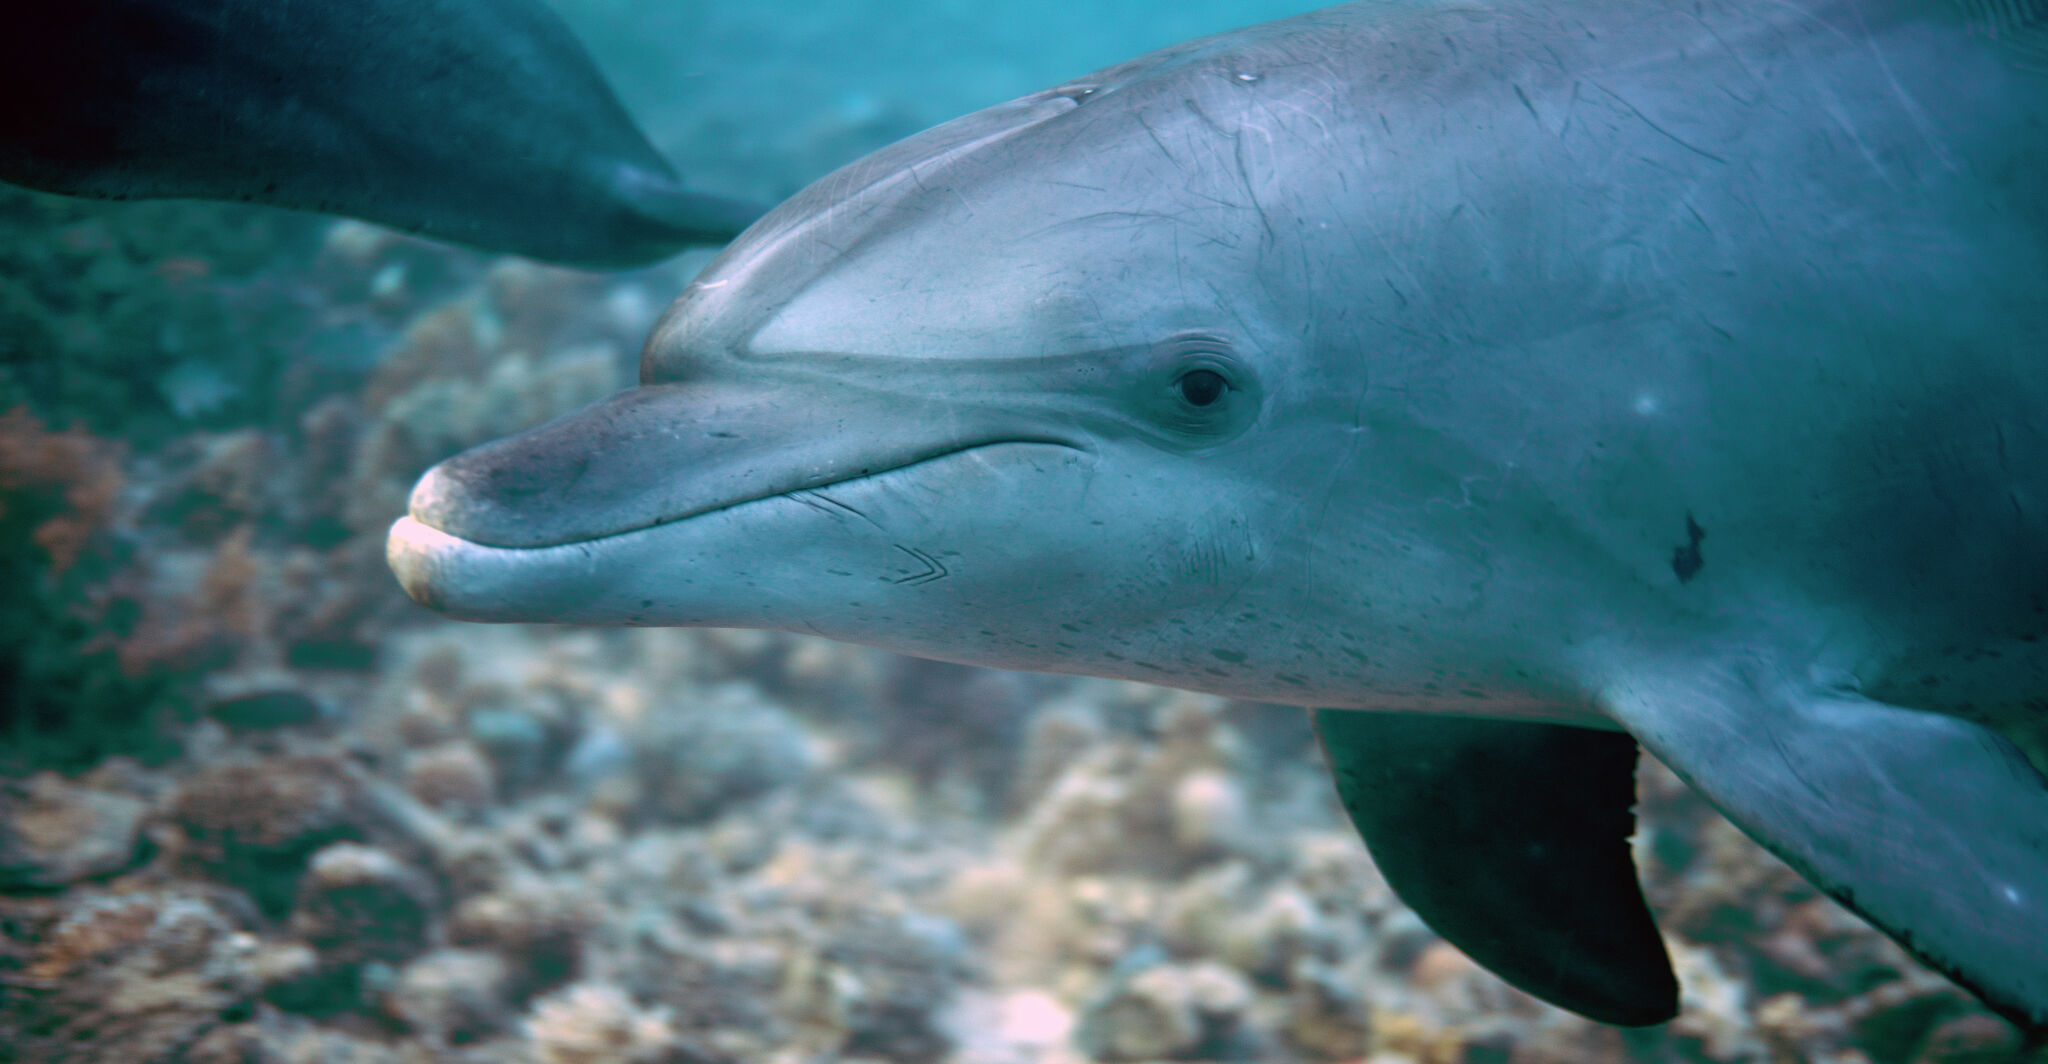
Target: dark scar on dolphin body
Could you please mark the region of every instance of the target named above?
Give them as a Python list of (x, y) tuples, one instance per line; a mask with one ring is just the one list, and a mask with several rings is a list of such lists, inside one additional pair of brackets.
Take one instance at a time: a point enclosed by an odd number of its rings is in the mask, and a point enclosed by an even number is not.
[(950, 570), (927, 552), (896, 543), (896, 548), (927, 567), (924, 571), (897, 578), (883, 578), (894, 584), (912, 586), (934, 582), (950, 575)]
[(1689, 510), (1686, 514), (1686, 534), (1689, 542), (1672, 550), (1671, 568), (1681, 583), (1687, 583), (1700, 572), (1704, 564), (1704, 560), (1700, 545), (1706, 534)]

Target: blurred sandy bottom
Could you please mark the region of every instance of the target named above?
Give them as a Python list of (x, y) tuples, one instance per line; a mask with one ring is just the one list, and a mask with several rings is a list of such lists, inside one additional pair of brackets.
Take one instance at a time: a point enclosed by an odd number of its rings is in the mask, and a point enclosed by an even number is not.
[(1650, 1061), (1968, 1061), (2010, 1059), (2010, 1032), (1756, 851), (1659, 768), (1644, 773), (1640, 854), (1686, 987), (1685, 1016), (1666, 1029), (1622, 1034), (1546, 1008), (1502, 986), (1431, 935), (1388, 892), (1338, 813), (1298, 712), (1120, 683), (1026, 677), (920, 662), (808, 639), (742, 632), (588, 632), (415, 623), (390, 635), (375, 673), (297, 687), (319, 720), (203, 719), (189, 726), (184, 755), (154, 768), (115, 756), (72, 778), (49, 772), (8, 780), (0, 843), (4, 1044), (33, 1061), (923, 1061), (1368, 1060), (1379, 1063)]

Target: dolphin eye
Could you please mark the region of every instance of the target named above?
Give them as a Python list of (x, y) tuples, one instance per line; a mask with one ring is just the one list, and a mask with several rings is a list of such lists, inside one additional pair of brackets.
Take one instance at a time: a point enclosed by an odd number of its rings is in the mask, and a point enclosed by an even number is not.
[(1211, 369), (1195, 369), (1178, 377), (1174, 386), (1186, 402), (1195, 407), (1208, 407), (1218, 402), (1229, 389), (1228, 381), (1220, 374)]
[(1123, 377), (1125, 409), (1161, 432), (1159, 440), (1170, 448), (1192, 450), (1214, 446), (1236, 438), (1259, 420), (1264, 393), (1249, 354), (1241, 353), (1228, 338), (1214, 333), (1190, 331), (1167, 336), (1133, 352), (1144, 361), (1133, 358), (1132, 372)]

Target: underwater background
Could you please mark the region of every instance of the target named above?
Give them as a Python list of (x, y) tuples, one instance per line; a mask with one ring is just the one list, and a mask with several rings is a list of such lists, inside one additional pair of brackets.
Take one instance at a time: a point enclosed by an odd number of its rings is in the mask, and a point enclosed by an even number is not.
[[(767, 632), (472, 627), (439, 619), (406, 601), (384, 564), (384, 532), (429, 464), (627, 387), (649, 325), (712, 252), (613, 275), (564, 270), (409, 238), (361, 222), (207, 202), (100, 203), (0, 188), (0, 1061), (632, 1064), (702, 1062), (1368, 1061), (1372, 1064), (1596, 1064), (1606, 1061), (1939, 1064), (2013, 1060), (2015, 1033), (1755, 847), (1653, 761), (1643, 766), (1638, 858), (1686, 991), (1677, 1022), (1627, 1033), (1561, 1013), (1507, 988), (1432, 935), (1392, 897), (1344, 820), (1302, 712), (1122, 683), (994, 673)], [(702, 190), (773, 202), (844, 162), (935, 123), (1166, 44), (1316, 6), (1243, 0), (1011, 6), (979, 0), (567, 0), (559, 5), (657, 146)]]

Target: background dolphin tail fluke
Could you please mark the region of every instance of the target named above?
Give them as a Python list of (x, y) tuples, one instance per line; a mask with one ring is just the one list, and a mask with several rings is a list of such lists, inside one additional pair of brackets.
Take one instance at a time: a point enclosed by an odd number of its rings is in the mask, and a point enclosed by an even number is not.
[(0, 41), (0, 180), (67, 195), (113, 199), (183, 197), (234, 200), (353, 216), (439, 239), (571, 265), (613, 267), (647, 264), (694, 244), (723, 243), (763, 211), (756, 206), (689, 191), (648, 141), (562, 20), (536, 0), (369, 0), (354, 4), (275, 4), (255, 0), (85, 0), (73, 5), (36, 5), (15, 14)]
[(624, 193), (646, 218), (650, 227), (649, 239), (681, 245), (721, 244), (731, 240), (767, 212), (766, 204), (693, 191), (671, 175), (665, 180), (647, 180)]

